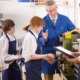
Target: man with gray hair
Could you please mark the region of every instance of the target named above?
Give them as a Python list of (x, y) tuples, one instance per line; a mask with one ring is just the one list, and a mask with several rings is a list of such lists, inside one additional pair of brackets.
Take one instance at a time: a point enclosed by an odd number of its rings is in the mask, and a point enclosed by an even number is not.
[[(48, 14), (42, 19), (45, 21), (46, 25), (44, 28), (42, 33), (40, 33), (39, 40), (43, 45), (42, 46), (42, 54), (52, 53), (53, 54), (56, 56), (56, 53), (55, 46), (59, 46), (60, 45), (60, 41), (59, 37), (64, 33), (68, 31), (74, 30), (75, 28), (74, 24), (73, 24), (67, 16), (62, 15), (57, 12), (57, 6), (55, 2), (56, 1), (50, 0), (46, 2), (46, 10)], [(58, 62), (57, 61), (53, 64), (49, 64), (45, 61), (43, 61), (42, 64), (42, 73), (44, 73), (45, 80), (53, 80), (53, 74), (55, 74), (55, 70), (58, 74)], [(43, 33), (44, 32), (46, 33)]]

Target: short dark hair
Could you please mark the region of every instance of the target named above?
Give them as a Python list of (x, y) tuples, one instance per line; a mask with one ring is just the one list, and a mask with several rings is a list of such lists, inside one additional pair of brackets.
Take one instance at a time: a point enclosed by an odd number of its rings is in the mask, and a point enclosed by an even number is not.
[(54, 2), (56, 1), (50, 0), (49, 0), (45, 3), (46, 6), (50, 6), (57, 3)]
[(11, 30), (11, 28), (15, 26), (15, 24), (13, 20), (9, 19), (5, 20), (2, 22), (2, 28), (4, 32), (6, 32), (10, 30)]

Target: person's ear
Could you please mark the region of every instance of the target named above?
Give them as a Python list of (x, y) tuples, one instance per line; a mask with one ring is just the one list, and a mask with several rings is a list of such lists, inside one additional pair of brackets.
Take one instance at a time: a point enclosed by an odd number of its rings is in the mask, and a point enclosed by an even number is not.
[(8, 31), (9, 31), (13, 28), (9, 27)]
[(11, 29), (11, 27), (8, 27), (8, 29), (6, 25), (6, 30), (6, 31), (10, 31)]

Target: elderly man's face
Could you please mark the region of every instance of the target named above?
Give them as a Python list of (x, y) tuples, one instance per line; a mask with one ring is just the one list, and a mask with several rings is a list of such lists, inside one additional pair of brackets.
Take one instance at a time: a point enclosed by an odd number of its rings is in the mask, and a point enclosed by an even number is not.
[(46, 6), (46, 10), (51, 17), (54, 18), (56, 17), (57, 13), (57, 5), (55, 4), (56, 5)]

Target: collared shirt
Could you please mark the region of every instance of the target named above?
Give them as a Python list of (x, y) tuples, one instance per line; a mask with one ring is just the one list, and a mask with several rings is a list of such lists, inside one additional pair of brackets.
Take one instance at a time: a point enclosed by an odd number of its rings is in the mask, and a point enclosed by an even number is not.
[[(22, 44), (22, 54), (24, 57), (25, 58), (25, 62), (27, 62), (30, 58), (31, 55), (35, 54), (35, 52), (37, 48), (37, 43), (36, 43), (36, 39), (38, 38), (38, 34), (34, 32), (30, 29), (33, 33), (35, 35), (35, 37), (30, 32), (27, 32), (26, 36), (25, 37)], [(36, 37), (36, 38), (35, 38)]]
[[(1, 50), (4, 55), (4, 56), (8, 54), (9, 41), (4, 33), (3, 35), (0, 39), (1, 46)], [(15, 39), (15, 37), (8, 34), (6, 35), (9, 37), (10, 41), (14, 41)], [(16, 43), (16, 47), (18, 50), (18, 43)]]
[[(9, 65), (4, 63), (4, 59), (8, 54), (9, 42), (9, 41), (4, 33), (3, 35), (0, 39), (0, 60), (1, 58), (0, 62), (0, 67), (1, 65), (5, 68), (3, 69), (7, 69), (9, 66)], [(10, 41), (14, 41), (15, 40), (14, 36), (12, 36), (8, 34), (7, 34), (10, 40)], [(17, 47), (17, 44), (16, 45)], [(1, 57), (1, 56), (2, 56), (3, 57)]]

